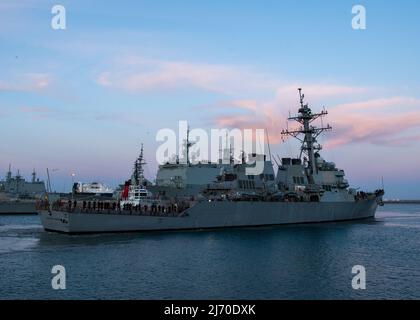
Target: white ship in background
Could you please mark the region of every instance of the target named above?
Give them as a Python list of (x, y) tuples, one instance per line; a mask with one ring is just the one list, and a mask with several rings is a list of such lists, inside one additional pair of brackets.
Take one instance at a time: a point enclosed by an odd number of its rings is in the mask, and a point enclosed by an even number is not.
[(75, 195), (84, 196), (93, 196), (112, 197), (114, 194), (114, 189), (109, 187), (106, 185), (100, 182), (84, 183), (80, 182), (76, 182), (73, 186), (73, 190), (72, 190)]
[[(69, 200), (52, 203), (47, 202), (40, 204), (39, 212), (43, 226), (46, 230), (69, 233), (168, 230), (217, 228), (325, 222), (364, 219), (374, 217), (378, 205), (382, 204), (383, 189), (365, 193), (349, 187), (343, 170), (336, 168), (335, 164), (324, 160), (320, 153), (321, 147), (317, 142), (317, 138), (323, 131), (332, 130), (330, 126), (318, 128), (312, 122), (326, 115), (326, 110), (315, 114), (304, 101), (304, 97), (299, 88), (300, 104), (298, 115), (289, 119), (299, 122), (300, 127), (294, 131), (285, 130), (281, 132), (299, 139), (302, 143), (299, 158), (283, 158), (277, 169), (276, 177), (272, 161), (262, 154), (247, 154), (249, 160), (255, 159), (264, 161), (263, 173), (256, 175), (246, 175), (246, 169), (253, 166), (244, 161), (240, 164), (228, 163), (208, 164), (200, 169), (200, 165), (183, 164), (168, 164), (160, 166), (156, 185), (150, 186), (142, 180), (142, 161), (138, 162), (131, 180), (124, 192), (122, 202), (87, 202), (79, 203)], [(216, 179), (212, 179), (212, 175), (218, 171)], [(137, 178), (139, 168), (141, 176)], [(207, 173), (200, 177), (201, 172)]]

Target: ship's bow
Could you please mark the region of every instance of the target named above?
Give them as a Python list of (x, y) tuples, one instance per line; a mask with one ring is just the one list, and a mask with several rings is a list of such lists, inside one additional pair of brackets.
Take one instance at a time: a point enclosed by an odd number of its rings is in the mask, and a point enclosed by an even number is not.
[(42, 210), (38, 210), (38, 214), (40, 217), (43, 228), (47, 231), (52, 231), (59, 232), (68, 233), (70, 232), (69, 227), (69, 222), (68, 213), (64, 212), (54, 211)]

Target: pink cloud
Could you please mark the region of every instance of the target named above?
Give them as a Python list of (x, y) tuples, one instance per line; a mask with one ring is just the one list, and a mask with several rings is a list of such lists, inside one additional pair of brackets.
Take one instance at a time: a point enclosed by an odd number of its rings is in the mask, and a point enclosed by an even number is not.
[(296, 98), (296, 89), (299, 87), (303, 87), (306, 95), (313, 98), (319, 97), (340, 96), (346, 95), (357, 94), (368, 92), (370, 88), (363, 87), (349, 86), (338, 85), (324, 84), (295, 84), (281, 87), (277, 90), (277, 94), (280, 98), (286, 96)]
[(254, 100), (236, 100), (234, 101), (226, 102), (218, 106), (230, 109), (238, 109), (246, 112), (240, 115), (237, 114), (217, 116), (215, 120), (217, 125), (221, 127), (245, 129), (265, 129), (269, 132), (270, 138), (270, 142), (277, 143), (282, 141), (282, 136), (278, 127), (286, 123), (287, 117), (282, 113), (282, 109), (274, 102), (262, 102)]
[(392, 97), (390, 98), (381, 98), (368, 100), (366, 101), (349, 103), (335, 106), (335, 109), (345, 110), (352, 111), (377, 111), (378, 108), (383, 110), (391, 108), (394, 113), (397, 109), (403, 108), (405, 109), (411, 107), (418, 107), (420, 104), (420, 99), (409, 97)]
[[(327, 120), (333, 127), (333, 134), (325, 135), (327, 147), (337, 147), (343, 145), (355, 143), (366, 143), (393, 146), (401, 146), (420, 140), (420, 99), (408, 97), (392, 97), (375, 99), (354, 103), (344, 104), (329, 108), (329, 115)], [(215, 122), (221, 126), (243, 128), (267, 128), (270, 133), (270, 139), (272, 143), (280, 143), (283, 139), (280, 131), (286, 127), (287, 116), (280, 102), (260, 102), (252, 100), (239, 100), (224, 104), (227, 108), (240, 109), (246, 114), (223, 115), (216, 117)], [(295, 126), (291, 122), (290, 127)]]
[(411, 135), (410, 131), (420, 129), (420, 99), (408, 97), (394, 97), (390, 98), (383, 98), (341, 105), (331, 108), (330, 115), (337, 130), (336, 134), (329, 139), (327, 145), (331, 147), (352, 143), (361, 142), (366, 142), (374, 144), (393, 145), (391, 146), (403, 145), (417, 140), (417, 134)]
[(28, 73), (19, 75), (13, 80), (5, 81), (0, 79), (0, 91), (42, 91), (46, 89), (51, 86), (52, 82), (52, 78), (50, 75), (42, 73)]
[[(288, 125), (293, 129), (294, 123), (287, 124), (288, 112), (297, 113), (298, 101), (297, 87), (302, 87), (309, 101), (328, 103), (328, 99), (340, 97), (351, 99), (372, 94), (375, 88), (323, 83), (307, 83), (303, 85), (287, 84), (272, 76), (249, 68), (218, 64), (194, 63), (144, 59), (140, 57), (131, 56), (114, 60), (114, 67), (99, 74), (96, 82), (102, 86), (133, 92), (142, 92), (156, 90), (167, 90), (198, 89), (230, 95), (237, 97), (266, 95), (275, 93), (271, 100), (262, 101), (255, 99), (238, 99), (212, 104), (212, 108), (223, 108), (223, 112), (214, 119), (219, 126), (254, 129), (265, 128), (270, 132), (271, 143), (279, 143), (284, 139), (280, 131)], [(334, 133), (326, 136), (328, 146), (335, 147), (346, 144), (359, 143), (381, 144), (394, 146), (401, 145), (409, 140), (417, 140), (417, 132), (412, 132), (420, 129), (420, 113), (415, 108), (420, 107), (420, 99), (409, 97), (390, 97), (386, 98), (368, 99), (357, 102), (336, 105), (329, 108), (330, 114), (327, 120), (333, 125)], [(320, 108), (312, 106), (315, 111)]]
[(114, 70), (101, 72), (97, 78), (97, 83), (102, 86), (133, 92), (140, 92), (158, 90), (190, 89), (193, 88), (213, 92), (217, 92), (227, 94), (233, 94), (247, 90), (258, 91), (267, 90), (274, 91), (278, 86), (278, 81), (267, 75), (245, 67), (217, 64), (195, 63), (176, 61), (165, 61), (145, 59), (134, 57), (129, 57), (124, 60), (118, 59), (115, 64)]

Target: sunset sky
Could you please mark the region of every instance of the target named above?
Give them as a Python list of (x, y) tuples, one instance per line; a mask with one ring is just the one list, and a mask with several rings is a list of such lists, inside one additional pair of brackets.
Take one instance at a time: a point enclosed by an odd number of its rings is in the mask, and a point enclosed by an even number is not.
[[(330, 112), (324, 121), (334, 128), (319, 140), (324, 145), (323, 156), (345, 170), (351, 186), (367, 189), (379, 188), (383, 176), (388, 198), (420, 198), (420, 3), (416, 1), (253, 1), (180, 1), (59, 1), (0, 0), (0, 175), (5, 176), (9, 162), (28, 178), (35, 167), (44, 180), (46, 167), (51, 169), (53, 188), (58, 191), (70, 190), (72, 172), (76, 173), (76, 180), (85, 181), (99, 180), (114, 186), (128, 178), (143, 141), (148, 163), (146, 175), (152, 179), (156, 171), (155, 151), (159, 143), (155, 141), (157, 130), (164, 128), (177, 128), (178, 120), (187, 120), (192, 128), (268, 128), (272, 153), (282, 156), (296, 156), (297, 144), (291, 141), (282, 142), (280, 135), (290, 111), (297, 111), (298, 87), (302, 87), (308, 102), (315, 112), (325, 108)], [(366, 8), (367, 30), (352, 30), (352, 6), (362, 3)], [(66, 30), (53, 30), (51, 9), (56, 3), (66, 7)]]

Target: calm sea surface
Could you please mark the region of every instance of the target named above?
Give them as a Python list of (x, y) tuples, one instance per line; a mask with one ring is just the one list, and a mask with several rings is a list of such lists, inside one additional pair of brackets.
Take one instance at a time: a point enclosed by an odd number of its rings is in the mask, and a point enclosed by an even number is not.
[[(352, 299), (420, 299), (420, 205), (387, 205), (378, 211), (376, 219), (368, 221), (260, 228), (252, 228), (211, 231), (85, 235), (72, 236), (43, 232), (38, 216), (0, 216), (0, 299), (333, 299), (337, 298)], [(64, 265), (67, 276), (67, 290), (53, 290), (51, 286), (51, 270), (54, 265)], [(366, 269), (366, 290), (354, 290), (351, 285), (352, 275), (351, 270), (354, 265), (363, 265)]]

